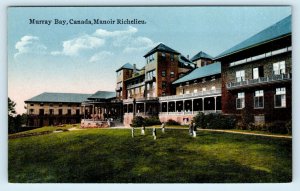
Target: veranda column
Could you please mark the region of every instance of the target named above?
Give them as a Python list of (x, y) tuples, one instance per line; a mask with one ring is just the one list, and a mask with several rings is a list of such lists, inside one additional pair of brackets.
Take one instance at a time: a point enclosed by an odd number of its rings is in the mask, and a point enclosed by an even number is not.
[(204, 108), (205, 110), (204, 105), (204, 98), (202, 98), (202, 110), (204, 114)]
[(175, 112), (177, 112), (176, 108), (176, 104), (177, 102), (175, 100)]
[(215, 108), (215, 114), (216, 112), (216, 97), (214, 97), (215, 105), (214, 104)]
[(185, 114), (185, 100), (183, 100), (183, 114)]
[(93, 103), (92, 113), (92, 117), (94, 122), (94, 117), (95, 105)]
[(169, 109), (168, 104), (169, 106), (169, 101), (167, 101), (167, 114), (169, 114)]
[(127, 105), (127, 112), (125, 113), (129, 113), (129, 104), (125, 104)]
[(85, 104), (83, 108), (84, 108), (83, 115), (84, 113), (83, 119), (85, 119), (85, 114), (86, 116), (85, 109)]
[(194, 114), (194, 112), (193, 103), (194, 99), (192, 99), (192, 114)]

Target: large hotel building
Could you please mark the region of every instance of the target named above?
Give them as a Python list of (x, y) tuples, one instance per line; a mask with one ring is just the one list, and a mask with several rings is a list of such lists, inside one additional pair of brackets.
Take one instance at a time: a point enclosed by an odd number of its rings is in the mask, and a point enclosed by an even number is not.
[(144, 55), (147, 64), (142, 68), (137, 68), (135, 64), (126, 63), (116, 70), (116, 88), (114, 92), (104, 91), (99, 91), (93, 94), (47, 93), (43, 93), (30, 99), (26, 100), (29, 126), (39, 126), (81, 122), (81, 127), (103, 127), (123, 124), (129, 126), (134, 116), (158, 116), (161, 122), (165, 122), (171, 119), (183, 124), (188, 124), (195, 115), (200, 112), (206, 113), (219, 113), (240, 116), (242, 110), (246, 110), (255, 123), (264, 123), (269, 121), (278, 120), (286, 121), (291, 120), (292, 71), (291, 22), (291, 15), (227, 50), (214, 58), (206, 53), (201, 51), (190, 59), (179, 52), (162, 43), (155, 47)]

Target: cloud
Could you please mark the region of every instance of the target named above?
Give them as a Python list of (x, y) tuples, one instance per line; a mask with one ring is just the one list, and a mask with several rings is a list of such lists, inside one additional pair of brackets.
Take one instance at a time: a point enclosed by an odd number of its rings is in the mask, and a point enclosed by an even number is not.
[(94, 55), (88, 59), (91, 62), (95, 62), (101, 60), (105, 56), (111, 56), (112, 52), (117, 53), (130, 53), (139, 52), (143, 51), (152, 47), (156, 44), (150, 38), (139, 36), (137, 35), (138, 29), (132, 26), (129, 26), (123, 30), (117, 30), (111, 31), (103, 29), (97, 29), (94, 33), (82, 35), (76, 38), (65, 41), (63, 41), (62, 46), (63, 46), (61, 51), (52, 51), (50, 55), (56, 55), (75, 56), (79, 55), (82, 50), (88, 50), (91, 52), (85, 52), (87, 56)]
[(108, 59), (109, 58), (114, 55), (112, 52), (107, 51), (103, 51), (98, 53), (97, 53), (92, 56), (89, 60), (89, 62), (95, 62), (103, 60), (103, 61)]
[(63, 50), (61, 51), (52, 51), (51, 54), (54, 55), (64, 55), (71, 56), (78, 55), (79, 52), (83, 50), (93, 49), (98, 48), (104, 45), (105, 44), (105, 40), (103, 39), (88, 35), (85, 35), (69, 40), (63, 42)]
[(94, 32), (94, 36), (97, 36), (103, 38), (114, 37), (118, 37), (131, 35), (135, 34), (138, 30), (137, 28), (130, 26), (128, 26), (127, 30), (120, 30), (112, 31), (108, 31), (104, 29), (97, 29), (95, 33)]
[(154, 47), (157, 43), (155, 43), (150, 39), (146, 37), (136, 37), (138, 38), (131, 39), (131, 40), (127, 45), (124, 50), (125, 53), (130, 53), (138, 51), (143, 51), (150, 48)]
[(43, 44), (40, 42), (39, 37), (35, 36), (25, 35), (16, 43), (15, 47), (18, 51), (15, 55), (14, 54), (15, 58), (23, 54), (30, 53), (38, 54), (42, 54), (46, 53), (47, 47)]

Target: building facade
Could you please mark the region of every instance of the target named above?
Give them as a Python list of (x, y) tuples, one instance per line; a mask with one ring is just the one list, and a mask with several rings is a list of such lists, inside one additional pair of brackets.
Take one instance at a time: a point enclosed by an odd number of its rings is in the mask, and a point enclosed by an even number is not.
[(228, 114), (240, 115), (244, 109), (256, 124), (280, 120), (284, 121), (291, 120), (292, 108), (292, 67), (291, 26), (291, 15), (275, 24), (219, 55), (216, 59), (222, 63), (222, 112)]

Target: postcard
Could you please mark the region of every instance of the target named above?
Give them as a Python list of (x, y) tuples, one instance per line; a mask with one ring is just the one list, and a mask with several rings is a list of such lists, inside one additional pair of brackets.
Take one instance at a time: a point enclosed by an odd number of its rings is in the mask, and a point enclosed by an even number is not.
[(291, 6), (177, 6), (143, 7), (139, 6), (101, 7), (94, 6), (82, 7), (32, 7), (12, 6), (7, 8), (8, 56), (8, 182), (13, 183), (288, 183), (292, 181), (292, 19)]

